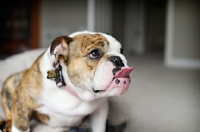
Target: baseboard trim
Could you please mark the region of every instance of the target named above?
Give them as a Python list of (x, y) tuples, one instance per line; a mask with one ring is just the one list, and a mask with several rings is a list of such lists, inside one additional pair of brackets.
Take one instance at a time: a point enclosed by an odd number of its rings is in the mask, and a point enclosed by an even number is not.
[(180, 68), (185, 69), (195, 69), (200, 70), (200, 60), (194, 60), (186, 59), (176, 58), (172, 58), (166, 62), (165, 65), (168, 67)]

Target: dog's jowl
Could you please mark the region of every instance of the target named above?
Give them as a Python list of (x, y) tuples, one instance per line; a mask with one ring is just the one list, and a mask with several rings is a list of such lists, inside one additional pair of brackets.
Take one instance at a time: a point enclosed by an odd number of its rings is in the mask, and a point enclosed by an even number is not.
[(89, 117), (91, 125), (92, 132), (105, 132), (108, 112), (109, 107), (107, 97), (114, 96), (122, 96), (128, 89), (130, 82), (130, 74), (134, 67), (128, 67), (126, 57), (120, 53), (121, 45), (116, 39), (109, 35), (101, 33), (85, 31), (83, 32), (77, 32), (67, 36), (62, 36), (55, 39), (47, 50), (37, 58), (37, 59), (28, 70), (13, 75), (6, 80), (3, 86), (2, 93), (2, 101), (6, 114), (6, 121), (0, 122), (0, 127), (3, 131), (22, 132), (30, 132), (30, 119), (36, 119), (42, 123), (44, 123), (53, 127), (71, 127), (80, 125), (85, 118), (85, 117)]

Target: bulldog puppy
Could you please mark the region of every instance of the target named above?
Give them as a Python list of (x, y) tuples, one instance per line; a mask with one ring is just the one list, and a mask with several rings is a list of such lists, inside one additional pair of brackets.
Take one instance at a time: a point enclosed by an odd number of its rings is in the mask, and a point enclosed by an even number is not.
[(111, 36), (103, 33), (85, 31), (83, 32), (77, 32), (68, 36), (64, 36), (56, 38), (48, 49), (42, 54), (41, 54), (29, 69), (19, 74), (23, 77), (15, 89), (9, 88), (9, 78), (4, 84), (2, 91), (2, 103), (6, 113), (6, 120), (5, 124), (0, 123), (2, 126), (6, 127), (6, 130), (12, 129), (12, 132), (29, 132), (30, 130), (29, 123), (32, 118), (36, 118), (41, 122), (54, 127), (71, 127), (80, 125), (85, 118), (89, 116), (91, 123), (92, 132), (105, 132), (106, 123), (109, 107), (107, 97), (112, 96), (121, 96), (127, 91), (130, 81), (129, 75), (133, 69), (133, 67), (128, 67), (126, 58), (120, 52), (121, 48), (121, 44)]

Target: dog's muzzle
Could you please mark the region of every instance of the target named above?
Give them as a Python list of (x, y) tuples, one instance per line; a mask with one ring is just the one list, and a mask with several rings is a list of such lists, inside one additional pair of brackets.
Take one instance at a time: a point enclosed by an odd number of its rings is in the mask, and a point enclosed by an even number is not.
[(124, 67), (124, 64), (122, 60), (119, 56), (113, 56), (109, 58), (109, 61), (113, 62), (112, 63), (116, 68), (115, 67), (112, 71), (114, 76), (113, 80), (110, 85), (108, 89), (113, 88), (119, 88), (120, 93), (119, 93), (120, 95), (124, 94), (127, 90), (129, 86), (130, 82), (130, 74), (133, 69), (133, 67)]
[(111, 56), (106, 63), (102, 69), (98, 73), (99, 76), (101, 76), (100, 81), (100, 83), (96, 83), (96, 86), (99, 86), (94, 89), (93, 89), (95, 93), (106, 91), (112, 91), (114, 90), (117, 95), (121, 95), (125, 93), (127, 90), (129, 86), (130, 82), (130, 74), (133, 69), (133, 67), (129, 67), (125, 66), (125, 65), (122, 59), (118, 56)]

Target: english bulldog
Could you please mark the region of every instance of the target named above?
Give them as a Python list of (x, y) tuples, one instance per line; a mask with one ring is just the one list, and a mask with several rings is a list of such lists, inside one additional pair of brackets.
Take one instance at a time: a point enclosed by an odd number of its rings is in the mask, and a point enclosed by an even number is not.
[(130, 74), (134, 67), (128, 67), (126, 58), (121, 52), (121, 44), (116, 39), (109, 35), (103, 33), (85, 31), (74, 33), (68, 36), (62, 36), (55, 39), (47, 50), (38, 57), (29, 69), (18, 74), (19, 83), (11, 84), (13, 78), (12, 76), (5, 81), (2, 91), (2, 103), (6, 113), (6, 121), (4, 124), (2, 130), (16, 132), (30, 132), (30, 119), (35, 118), (41, 122), (54, 127), (61, 127), (65, 126), (70, 127), (77, 126), (81, 124), (85, 117), (89, 116), (91, 125), (92, 132), (105, 132), (106, 123), (109, 105), (108, 104), (108, 97), (113, 96), (122, 96), (128, 89), (130, 82)]

